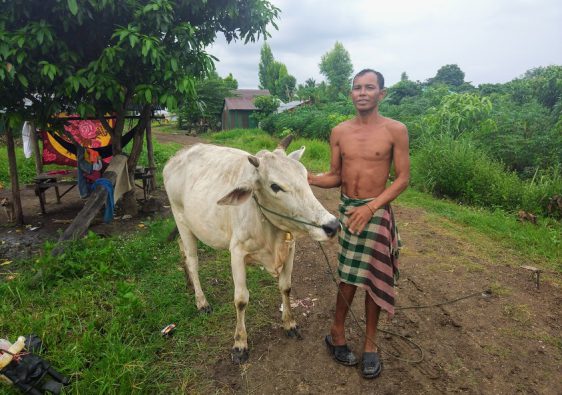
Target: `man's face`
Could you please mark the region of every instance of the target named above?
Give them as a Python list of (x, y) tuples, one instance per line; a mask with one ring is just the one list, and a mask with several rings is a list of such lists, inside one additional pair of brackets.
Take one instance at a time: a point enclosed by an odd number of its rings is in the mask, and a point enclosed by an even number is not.
[(355, 107), (359, 111), (368, 111), (376, 108), (379, 102), (383, 99), (385, 91), (379, 88), (378, 80), (376, 74), (369, 72), (366, 74), (356, 77), (353, 84), (351, 92), (351, 97)]

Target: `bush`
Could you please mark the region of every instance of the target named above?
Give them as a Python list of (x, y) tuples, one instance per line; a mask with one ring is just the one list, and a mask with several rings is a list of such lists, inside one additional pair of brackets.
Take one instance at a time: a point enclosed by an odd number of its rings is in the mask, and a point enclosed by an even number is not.
[(295, 134), (300, 137), (328, 141), (332, 128), (341, 122), (351, 118), (355, 113), (352, 105), (350, 101), (345, 101), (332, 104), (327, 104), (315, 106), (306, 106), (298, 108), (292, 111), (272, 115), (263, 120), (261, 124), (262, 129), (267, 132), (278, 137), (284, 130), (289, 129)]
[(412, 185), (420, 190), (457, 200), (463, 203), (482, 207), (501, 208), (513, 211), (521, 209), (538, 214), (547, 215), (547, 200), (562, 189), (562, 180), (559, 170), (543, 174), (533, 182), (524, 182), (513, 172), (506, 171), (504, 165), (491, 159), (484, 151), (476, 147), (470, 139), (453, 140), (449, 135), (427, 141), (412, 157)]

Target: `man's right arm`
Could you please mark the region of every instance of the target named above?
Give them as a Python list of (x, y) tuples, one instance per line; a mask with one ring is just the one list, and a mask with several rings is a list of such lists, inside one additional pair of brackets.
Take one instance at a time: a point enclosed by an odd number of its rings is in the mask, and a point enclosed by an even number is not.
[(339, 142), (340, 129), (337, 127), (332, 130), (330, 138), (331, 157), (330, 168), (329, 172), (317, 175), (308, 174), (308, 180), (309, 184), (323, 188), (332, 188), (341, 186), (341, 166), (342, 168), (341, 152)]

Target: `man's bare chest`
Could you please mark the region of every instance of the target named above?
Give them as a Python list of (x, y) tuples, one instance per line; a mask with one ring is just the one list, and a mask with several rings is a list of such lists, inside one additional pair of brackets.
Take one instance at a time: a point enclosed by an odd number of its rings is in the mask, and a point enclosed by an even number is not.
[(374, 162), (391, 159), (392, 149), (392, 144), (389, 139), (376, 136), (370, 136), (366, 137), (362, 136), (355, 136), (355, 138), (340, 142), (340, 148), (342, 159), (345, 161), (361, 161)]

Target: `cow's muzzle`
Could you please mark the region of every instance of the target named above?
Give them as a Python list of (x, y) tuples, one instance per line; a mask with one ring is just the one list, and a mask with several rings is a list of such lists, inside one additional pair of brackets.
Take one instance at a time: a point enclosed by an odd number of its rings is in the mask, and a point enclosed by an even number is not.
[(326, 234), (327, 236), (331, 238), (335, 236), (340, 227), (339, 221), (336, 218), (328, 223), (323, 225), (322, 228)]

